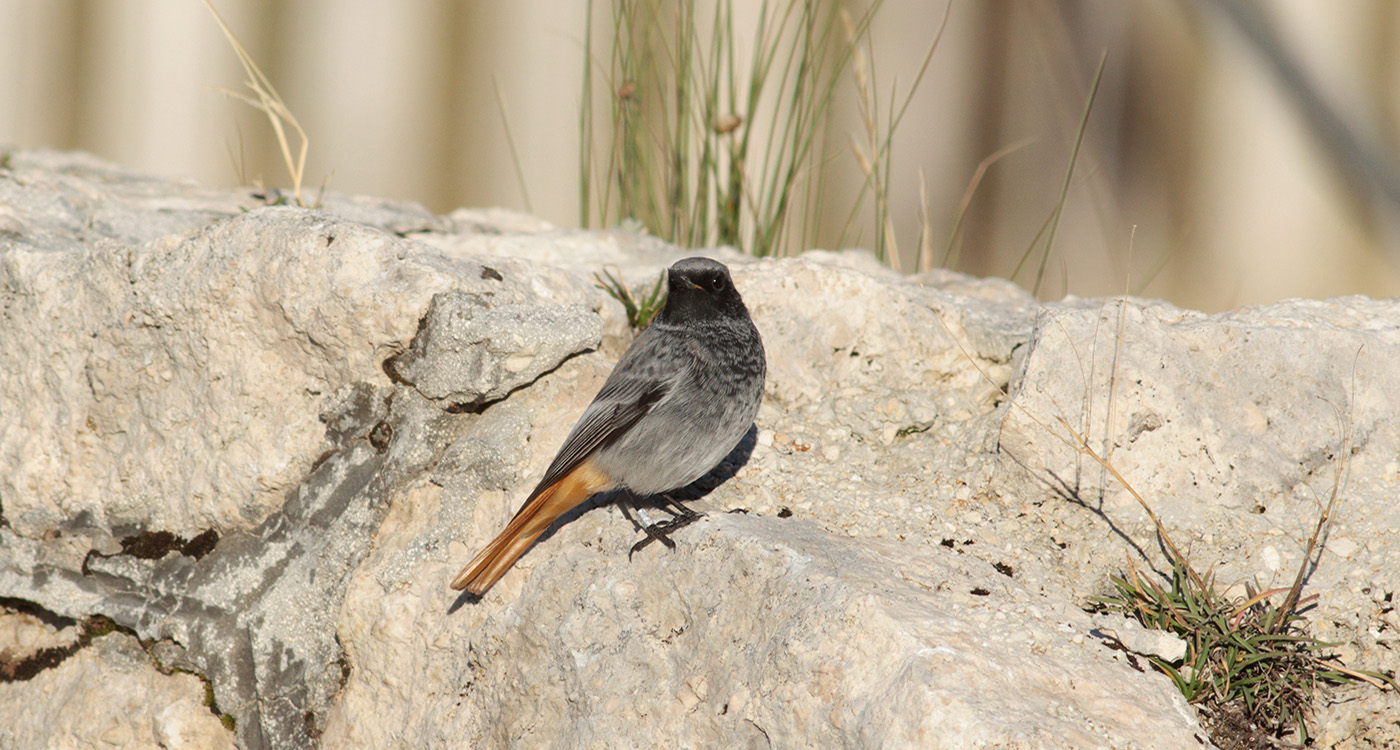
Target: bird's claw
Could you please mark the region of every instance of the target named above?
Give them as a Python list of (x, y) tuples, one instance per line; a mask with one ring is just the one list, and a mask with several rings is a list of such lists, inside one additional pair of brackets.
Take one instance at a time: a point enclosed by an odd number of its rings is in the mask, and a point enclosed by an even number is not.
[(676, 546), (674, 541), (669, 538), (669, 534), (698, 520), (703, 514), (691, 511), (684, 515), (678, 515), (667, 521), (655, 523), (643, 528), (647, 536), (632, 546), (629, 552), (629, 562), (633, 554), (645, 548), (654, 542), (659, 541), (669, 549), (674, 550)]

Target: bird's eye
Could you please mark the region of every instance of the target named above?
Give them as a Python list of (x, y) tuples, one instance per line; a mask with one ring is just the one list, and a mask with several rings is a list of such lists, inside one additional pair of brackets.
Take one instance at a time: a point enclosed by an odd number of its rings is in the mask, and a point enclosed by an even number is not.
[(726, 283), (726, 279), (721, 275), (716, 275), (711, 277), (709, 285), (712, 290), (717, 292), (724, 290)]

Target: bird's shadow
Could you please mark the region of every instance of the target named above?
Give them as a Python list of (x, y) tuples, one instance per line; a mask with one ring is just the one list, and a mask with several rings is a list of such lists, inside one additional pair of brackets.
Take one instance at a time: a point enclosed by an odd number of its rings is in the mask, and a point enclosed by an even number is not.
[[(706, 474), (688, 485), (665, 493), (672, 500), (682, 502), (695, 500), (704, 497), (731, 478), (748, 463), (756, 446), (757, 434), (756, 424), (752, 424), (731, 452)], [(560, 528), (595, 508), (614, 503), (628, 503), (628, 493), (624, 490), (614, 490), (597, 494), (560, 516), (535, 542), (524, 554), (529, 554), (534, 548), (557, 533)], [(463, 591), (447, 610), (453, 614), (465, 604), (478, 602), (482, 596)], [(665, 510), (666, 504), (659, 494), (636, 498), (637, 507), (651, 507)]]

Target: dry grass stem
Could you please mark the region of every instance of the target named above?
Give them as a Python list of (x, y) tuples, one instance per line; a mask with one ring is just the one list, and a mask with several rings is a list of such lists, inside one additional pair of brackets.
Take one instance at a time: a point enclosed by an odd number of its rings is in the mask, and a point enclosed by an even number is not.
[[(586, 225), (611, 225), (633, 218), (654, 235), (683, 246), (730, 245), (756, 256), (787, 255), (806, 249), (827, 212), (821, 194), (832, 159), (825, 151), (836, 87), (850, 66), (870, 85), (862, 115), (866, 138), (863, 192), (877, 191), (876, 252), (882, 258), (894, 243), (893, 226), (887, 222), (889, 143), (908, 98), (888, 126), (880, 125), (868, 57), (870, 25), (882, 2), (876, 0), (854, 15), (835, 4), (782, 0), (762, 0), (750, 9), (757, 14), (751, 47), (736, 33), (733, 0), (719, 0), (703, 18), (694, 0), (610, 0), (612, 47), (604, 60), (594, 44), (591, 2), (580, 125), (580, 216)], [(593, 93), (607, 91), (606, 121)]]
[[(244, 84), (253, 92), (253, 96), (225, 89), (219, 89), (222, 93), (245, 102), (265, 113), (277, 139), (282, 156), (291, 180), (293, 193), (297, 205), (307, 207), (301, 191), (309, 142), (304, 130), (271, 83), (218, 12), (210, 0), (203, 0), (238, 57), (247, 77)], [(297, 154), (293, 156), (286, 128), (291, 129), (298, 139)]]
[(1034, 142), (1035, 138), (1024, 138), (1007, 145), (981, 160), (976, 168), (960, 201), (953, 226), (946, 241), (942, 260), (939, 265), (944, 268), (955, 268), (959, 259), (954, 250), (960, 248), (959, 239), (962, 226), (974, 195), (991, 166), (1002, 159)]

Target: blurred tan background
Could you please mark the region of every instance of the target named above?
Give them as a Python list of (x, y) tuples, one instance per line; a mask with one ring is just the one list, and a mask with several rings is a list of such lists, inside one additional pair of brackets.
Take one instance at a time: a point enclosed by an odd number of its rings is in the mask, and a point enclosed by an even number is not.
[[(953, 5), (948, 27), (894, 143), (893, 213), (905, 268), (911, 267), (920, 225), (919, 170), (927, 176), (929, 220), (938, 257), (980, 160), (1023, 139), (1028, 143), (991, 166), (969, 205), (957, 269), (984, 275), (1009, 275), (1055, 206), (1099, 55), (1108, 57), (1040, 296), (1140, 293), (1198, 309), (1217, 310), (1295, 296), (1400, 295), (1400, 177), (1395, 166), (1400, 123), (1400, 5), (1390, 0), (1174, 0), (1043, 2), (1032, 0), (965, 0)], [(216, 6), (299, 118), (311, 140), (306, 182), (313, 191), (328, 174), (331, 189), (421, 202), (438, 213), (460, 206), (502, 206), (532, 212), (562, 226), (578, 226), (579, 117), (586, 5), (580, 0), (218, 0)], [(243, 71), (212, 17), (198, 0), (0, 0), (0, 146), (81, 149), (141, 170), (218, 185), (288, 183), (264, 116), (216, 89), (242, 90)], [(887, 0), (873, 26), (874, 63), (885, 86), (911, 82), (945, 12), (942, 1)], [(848, 202), (862, 179), (843, 133), (860, 131), (852, 84), (831, 119), (827, 159), (843, 178), (832, 181), (830, 205)], [(511, 160), (507, 127), (518, 149), (524, 186)], [(606, 25), (607, 0), (596, 0), (595, 15)], [(1029, 287), (1033, 264), (1015, 280)], [(837, 242), (831, 231), (816, 244)]]

